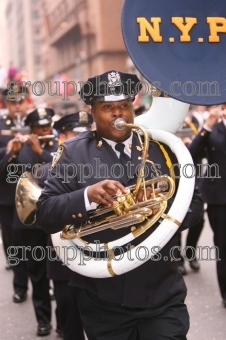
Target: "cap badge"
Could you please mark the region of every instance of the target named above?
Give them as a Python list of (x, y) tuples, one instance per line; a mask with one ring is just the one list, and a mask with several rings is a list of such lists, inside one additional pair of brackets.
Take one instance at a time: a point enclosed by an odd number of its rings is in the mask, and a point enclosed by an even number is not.
[(46, 118), (46, 112), (45, 108), (39, 108), (37, 109), (40, 120), (41, 118), (42, 120), (45, 116)]
[(114, 71), (110, 73), (108, 73), (108, 85), (109, 87), (113, 87), (122, 85), (121, 78), (120, 79), (120, 74), (118, 72), (114, 72)]
[(79, 123), (83, 123), (88, 124), (88, 113), (85, 111), (80, 111), (79, 114)]

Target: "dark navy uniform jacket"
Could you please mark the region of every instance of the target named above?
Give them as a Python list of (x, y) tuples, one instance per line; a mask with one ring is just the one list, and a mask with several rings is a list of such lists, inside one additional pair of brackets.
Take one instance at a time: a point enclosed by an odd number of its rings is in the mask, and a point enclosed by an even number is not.
[(28, 141), (24, 143), (24, 144), (18, 156), (18, 163), (23, 164), (31, 164), (31, 168), (28, 167), (27, 170), (30, 171), (33, 166), (38, 163), (39, 164), (45, 164), (51, 162), (54, 154), (56, 151), (58, 147), (58, 139), (56, 136), (54, 139), (49, 141), (45, 143), (42, 154), (40, 155), (36, 153), (32, 150)]
[[(6, 114), (1, 117), (0, 118), (0, 130), (10, 130), (12, 126), (13, 127), (15, 126), (14, 121)], [(2, 135), (0, 133), (0, 148), (5, 147), (7, 145), (8, 141), (12, 139), (13, 137), (14, 136)]]
[[(62, 144), (62, 150), (58, 150), (58, 163), (60, 167), (61, 178), (49, 178), (43, 191), (37, 203), (37, 219), (47, 233), (54, 233), (60, 231), (67, 224), (79, 224), (88, 220), (84, 199), (84, 191), (86, 187), (105, 179), (104, 177), (107, 166), (109, 179), (117, 180), (114, 176), (119, 175), (115, 164), (119, 163), (119, 159), (109, 145), (94, 132), (85, 132), (76, 137), (69, 140)], [(70, 284), (98, 293), (99, 298), (131, 307), (154, 307), (162, 304), (175, 294), (186, 292), (186, 287), (183, 279), (177, 268), (177, 262), (170, 260), (170, 249), (178, 243), (175, 235), (161, 251), (162, 260), (156, 261), (150, 260), (132, 271), (116, 277), (104, 279), (93, 279), (74, 273)], [(180, 230), (185, 229), (198, 222), (201, 217), (202, 201), (199, 194), (193, 196), (193, 200), (190, 206), (191, 210), (187, 215)], [(89, 242), (100, 239), (100, 243), (117, 239), (128, 233), (128, 229), (123, 228), (118, 230), (108, 230), (84, 238)], [(150, 142), (149, 157), (154, 163), (162, 165), (158, 169), (163, 175), (169, 173), (165, 158), (158, 145)], [(130, 175), (135, 175), (135, 168), (141, 161), (137, 159), (141, 154), (137, 137), (134, 133), (132, 147), (131, 160), (134, 170)], [(156, 227), (152, 227), (150, 230), (131, 243), (135, 245), (143, 241)], [(126, 186), (136, 183), (136, 177), (129, 180), (125, 177), (117, 179)], [(69, 173), (73, 178), (64, 178), (64, 172), (65, 164), (70, 164)], [(149, 174), (147, 180), (154, 174), (149, 163)], [(58, 171), (57, 164), (50, 175), (54, 176)], [(171, 151), (165, 146), (171, 159), (175, 159)], [(96, 162), (100, 162), (103, 166), (99, 169)], [(77, 173), (75, 176), (75, 169), (72, 164), (76, 166)], [(111, 170), (116, 169), (113, 177)], [(163, 260), (163, 256), (167, 256), (167, 261)], [(83, 171), (86, 177), (83, 176)]]
[(193, 157), (199, 157), (200, 154), (202, 154), (203, 150), (206, 150), (208, 162), (209, 166), (216, 164), (219, 170), (218, 174), (216, 171), (216, 167), (214, 166), (210, 169), (201, 182), (200, 181), (199, 187), (203, 197), (204, 202), (215, 205), (226, 205), (226, 139), (226, 129), (222, 119), (213, 126), (211, 133), (203, 128), (202, 129), (192, 142), (189, 147), (190, 152)]
[[(48, 279), (50, 279), (60, 281), (69, 281), (71, 278), (73, 273), (72, 272), (67, 266), (63, 264), (61, 260), (57, 257), (55, 249), (53, 246), (52, 242), (51, 237), (49, 237), (48, 242), (48, 246), (50, 250), (50, 258), (56, 260), (49, 260), (49, 255), (47, 258), (47, 275)], [(48, 172), (52, 164), (48, 163), (41, 167), (36, 170), (36, 180), (38, 184), (43, 189), (48, 176)]]
[[(42, 155), (39, 155), (32, 150), (28, 142), (25, 142), (17, 158), (17, 161), (18, 165), (23, 164), (28, 165), (30, 163), (31, 167), (28, 166), (26, 170), (30, 172), (35, 165), (36, 164), (45, 164), (49, 162), (52, 162), (52, 159), (58, 147), (58, 138), (54, 138), (54, 139), (46, 143), (44, 146)], [(28, 229), (40, 228), (39, 224), (36, 221), (33, 225), (29, 226), (25, 226), (19, 219), (17, 215), (18, 214), (15, 214), (13, 224), (13, 228), (18, 229)], [(23, 168), (24, 172), (25, 168)]]
[[(7, 167), (10, 164), (15, 163), (17, 162), (17, 158), (12, 157), (12, 153), (11, 152), (7, 154), (5, 153), (7, 144), (13, 137), (14, 136), (1, 135), (1, 132), (0, 135), (0, 205), (3, 206), (14, 206), (15, 204), (15, 196), (16, 180), (14, 184), (12, 178), (11, 183), (7, 182), (6, 180), (8, 176)], [(15, 125), (12, 119), (7, 115), (3, 115), (0, 119), (0, 131), (3, 130), (9, 130)], [(14, 177), (16, 179), (15, 174)]]

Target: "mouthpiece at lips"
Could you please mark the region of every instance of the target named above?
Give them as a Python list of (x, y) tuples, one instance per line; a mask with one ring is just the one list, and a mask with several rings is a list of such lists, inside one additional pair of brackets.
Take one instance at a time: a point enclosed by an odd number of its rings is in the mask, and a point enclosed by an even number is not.
[(123, 130), (125, 127), (126, 122), (125, 121), (123, 118), (117, 118), (114, 123), (114, 127), (118, 130)]

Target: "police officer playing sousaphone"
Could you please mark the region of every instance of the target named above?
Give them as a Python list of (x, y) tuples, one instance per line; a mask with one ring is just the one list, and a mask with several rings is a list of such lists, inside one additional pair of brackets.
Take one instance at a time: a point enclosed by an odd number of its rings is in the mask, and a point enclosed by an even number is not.
[[(96, 131), (83, 133), (74, 139), (66, 141), (59, 147), (58, 154), (52, 165), (51, 178), (49, 177), (37, 203), (37, 220), (48, 233), (60, 232), (65, 225), (74, 224), (79, 227), (89, 219), (88, 211), (95, 208), (99, 202), (107, 206), (111, 206), (115, 203), (111, 195), (121, 192), (125, 192), (125, 187), (135, 183), (138, 175), (133, 169), (140, 163), (141, 150), (137, 134), (129, 128), (119, 130), (115, 128), (115, 120), (122, 117), (126, 123), (133, 123), (133, 111), (132, 102), (136, 94), (140, 90), (139, 81), (136, 75), (112, 70), (97, 77), (88, 78), (89, 83), (85, 83), (80, 94), (86, 104), (91, 105), (91, 112), (96, 125)], [(177, 263), (169, 258), (170, 249), (177, 244), (177, 236), (173, 237), (161, 251), (161, 259), (155, 261), (149, 260), (137, 268), (121, 275), (108, 278), (93, 278), (74, 273), (70, 284), (76, 287), (78, 300), (81, 316), (86, 333), (89, 340), (100, 339), (122, 340), (129, 339), (185, 339), (189, 326), (189, 319), (187, 309), (184, 301), (186, 294), (186, 289), (183, 279), (177, 268)], [(166, 145), (161, 145), (151, 140), (148, 152), (150, 159), (156, 164), (161, 164), (161, 174), (169, 174), (169, 163), (176, 161), (173, 154)], [(200, 217), (201, 207), (201, 200), (199, 195), (195, 194), (193, 198), (188, 212), (179, 230), (185, 229), (197, 222)], [(84, 238), (87, 243), (97, 240), (104, 243), (124, 237), (129, 231), (125, 228), (115, 230), (109, 229)], [(110, 170), (115, 164), (128, 165), (129, 160), (135, 165), (130, 174), (124, 172), (116, 179)], [(98, 158), (102, 169), (98, 175), (94, 173), (90, 176), (86, 172), (86, 180), (80, 178), (82, 165), (88, 164), (94, 169)], [(78, 173), (67, 181), (63, 181), (63, 169), (66, 164), (73, 164), (77, 166)], [(135, 246), (144, 240), (156, 228), (156, 224), (131, 243)], [(146, 180), (156, 175), (151, 163), (147, 163), (149, 173)], [(144, 191), (140, 189), (137, 197), (138, 201), (143, 201)], [(147, 188), (147, 195), (149, 199), (153, 193), (152, 188)], [(103, 179), (104, 171), (106, 176), (106, 170), (108, 174), (107, 179)], [(54, 178), (56, 168), (58, 172), (58, 177)]]

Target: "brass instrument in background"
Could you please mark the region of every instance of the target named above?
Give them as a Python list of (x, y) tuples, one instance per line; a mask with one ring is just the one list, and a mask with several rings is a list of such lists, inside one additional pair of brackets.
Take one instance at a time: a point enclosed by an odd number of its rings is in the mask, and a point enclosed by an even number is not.
[(0, 135), (7, 136), (13, 136), (18, 133), (20, 133), (22, 135), (26, 135), (30, 133), (30, 127), (26, 126), (23, 126), (21, 118), (21, 116), (20, 112), (17, 112), (15, 113), (16, 117), (16, 123), (14, 127), (13, 125), (10, 129), (6, 130), (0, 130)]
[[(68, 239), (80, 238), (86, 235), (92, 234), (110, 228), (114, 230), (127, 227), (131, 227), (131, 231), (135, 237), (138, 237), (151, 227), (163, 215), (167, 205), (167, 200), (174, 194), (175, 188), (174, 179), (168, 176), (159, 176), (156, 169), (156, 178), (145, 181), (145, 163), (149, 162), (155, 165), (148, 159), (149, 137), (145, 129), (136, 124), (127, 124), (123, 119), (119, 118), (115, 120), (115, 128), (123, 130), (125, 126), (142, 132), (144, 141), (142, 141), (139, 131), (138, 136), (141, 146), (142, 153), (140, 166), (136, 184), (126, 188), (126, 193), (122, 193), (113, 196), (114, 202), (113, 206), (109, 207), (102, 205), (98, 205), (97, 210), (89, 212), (89, 221), (79, 227), (72, 225), (66, 225), (63, 229), (61, 238)], [(41, 190), (32, 176), (28, 173), (24, 173), (19, 179), (16, 190), (16, 207), (19, 218), (26, 225), (31, 225), (35, 220), (35, 216), (36, 202), (40, 196)], [(140, 189), (144, 189), (144, 198), (142, 202), (137, 202), (137, 196)], [(153, 192), (151, 198), (148, 198), (146, 193), (147, 187), (152, 188)], [(157, 187), (161, 189), (161, 193), (154, 193)]]
[(15, 200), (16, 209), (20, 220), (24, 225), (29, 226), (35, 223), (35, 217), (36, 203), (41, 193), (41, 189), (35, 180), (30, 172), (26, 172), (21, 175), (16, 187)]
[[(16, 136), (16, 140), (14, 141), (19, 141), (21, 140), (22, 142), (26, 141), (31, 130), (29, 126), (23, 126), (20, 112), (17, 112), (15, 113), (16, 117), (17, 117), (15, 126), (12, 126), (10, 129), (6, 130), (0, 130), (0, 135), (5, 136)], [(57, 136), (53, 135), (39, 136), (38, 137), (39, 140), (48, 139), (52, 139)], [(16, 135), (19, 134), (20, 136)]]

